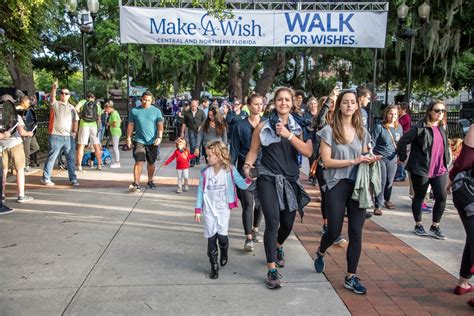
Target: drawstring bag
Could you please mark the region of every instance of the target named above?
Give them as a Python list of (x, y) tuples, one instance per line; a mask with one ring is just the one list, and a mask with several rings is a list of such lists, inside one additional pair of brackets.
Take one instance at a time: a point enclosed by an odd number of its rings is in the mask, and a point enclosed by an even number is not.
[(474, 169), (460, 172), (455, 176), (452, 187), (453, 198), (457, 201), (457, 206), (461, 208), (466, 211), (466, 215), (470, 216), (474, 215)]

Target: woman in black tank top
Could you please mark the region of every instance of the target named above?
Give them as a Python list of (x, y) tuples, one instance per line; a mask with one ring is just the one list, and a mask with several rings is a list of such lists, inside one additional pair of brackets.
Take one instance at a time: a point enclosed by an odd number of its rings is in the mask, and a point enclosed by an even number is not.
[(250, 170), (255, 162), (258, 151), (262, 148), (261, 168), (259, 168), (260, 174), (257, 181), (257, 190), (265, 220), (264, 244), (268, 268), (267, 281), (267, 288), (272, 289), (281, 288), (281, 276), (275, 268), (285, 266), (284, 254), (282, 245), (291, 232), (297, 209), (301, 210), (304, 205), (301, 201), (307, 196), (299, 182), (299, 170), (297, 156), (298, 152), (307, 157), (311, 155), (313, 150), (311, 140), (302, 141), (303, 135), (301, 128), (290, 114), (294, 103), (294, 92), (291, 88), (281, 87), (275, 93), (275, 110), (270, 116), (269, 120), (261, 123), (254, 129), (250, 151), (245, 158), (244, 171), (246, 175), (250, 179)]

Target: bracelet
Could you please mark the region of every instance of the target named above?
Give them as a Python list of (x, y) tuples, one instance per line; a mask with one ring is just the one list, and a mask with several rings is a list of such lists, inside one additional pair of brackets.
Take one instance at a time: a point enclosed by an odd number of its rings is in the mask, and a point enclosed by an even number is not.
[(287, 141), (291, 141), (294, 136), (293, 132), (292, 134), (291, 132), (290, 135), (287, 139), (289, 140)]

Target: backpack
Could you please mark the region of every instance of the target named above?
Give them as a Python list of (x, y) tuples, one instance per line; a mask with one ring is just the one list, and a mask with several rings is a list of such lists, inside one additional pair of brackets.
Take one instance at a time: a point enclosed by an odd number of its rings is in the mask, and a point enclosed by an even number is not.
[(98, 111), (97, 104), (96, 102), (88, 101), (82, 107), (81, 111), (80, 118), (86, 122), (96, 122), (98, 119)]
[(452, 187), (453, 197), (458, 201), (461, 208), (465, 210), (470, 204), (472, 209), (474, 202), (474, 169), (465, 171), (460, 172), (455, 176)]

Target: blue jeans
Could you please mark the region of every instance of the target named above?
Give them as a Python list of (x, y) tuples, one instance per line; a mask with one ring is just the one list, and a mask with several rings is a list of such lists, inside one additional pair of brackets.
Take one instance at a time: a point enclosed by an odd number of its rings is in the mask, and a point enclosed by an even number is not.
[(43, 175), (43, 180), (47, 182), (51, 181), (51, 177), (54, 164), (62, 148), (66, 154), (67, 168), (68, 169), (69, 181), (77, 180), (77, 177), (75, 173), (75, 156), (76, 148), (75, 139), (69, 136), (49, 135), (49, 146), (48, 157), (45, 163)]
[(405, 164), (398, 164), (397, 170), (396, 172), (395, 179), (400, 180), (405, 180), (406, 176), (405, 169)]
[[(195, 149), (198, 148), (197, 145), (197, 133), (188, 129), (189, 144), (190, 146), (191, 154), (194, 154)], [(190, 161), (191, 164), (198, 164), (200, 159), (198, 157)]]
[(397, 159), (396, 157), (391, 160), (384, 158), (380, 159), (381, 175), (381, 190), (380, 194), (376, 197), (375, 202), (375, 207), (378, 208), (382, 207), (384, 201), (390, 201), (394, 179), (397, 168)]

